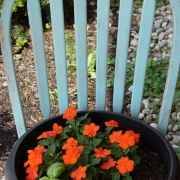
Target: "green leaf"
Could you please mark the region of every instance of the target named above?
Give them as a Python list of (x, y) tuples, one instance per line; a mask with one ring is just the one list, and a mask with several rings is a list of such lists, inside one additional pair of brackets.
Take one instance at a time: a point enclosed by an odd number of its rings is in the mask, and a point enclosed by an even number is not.
[(84, 122), (81, 122), (85, 125), (90, 123), (91, 122), (91, 118), (88, 118), (82, 121)]
[(38, 141), (38, 145), (42, 145), (43, 146), (47, 145), (47, 140), (45, 139)]
[(120, 178), (120, 173), (118, 172), (113, 172), (112, 175), (112, 180), (119, 180)]
[(90, 66), (93, 56), (91, 52), (88, 56), (88, 68)]
[(132, 157), (132, 159), (135, 163), (135, 167), (137, 164), (140, 164), (140, 157), (137, 155), (136, 155)]
[(85, 180), (92, 180), (92, 175), (88, 173), (87, 172)]
[(95, 138), (97, 139), (93, 139), (93, 146), (96, 147), (101, 143), (102, 139)]
[(123, 154), (126, 155), (130, 152), (130, 148), (126, 149), (128, 150), (123, 150)]
[(119, 148), (117, 149), (115, 149), (111, 150), (112, 156), (113, 154), (115, 158), (120, 158), (122, 156), (123, 152), (123, 150)]
[(61, 139), (67, 139), (69, 136), (66, 134), (62, 134), (61, 137)]
[(76, 121), (80, 121), (80, 122), (87, 119), (87, 118), (89, 114), (90, 113), (87, 113), (83, 116), (79, 117)]
[(50, 177), (45, 176), (39, 179), (40, 180), (50, 180)]
[(124, 175), (123, 180), (132, 180), (132, 178), (129, 174), (128, 172), (126, 175), (125, 173), (125, 177)]
[(88, 173), (90, 173), (94, 178), (96, 175), (96, 173), (97, 171), (95, 167), (90, 167), (92, 166), (88, 167), (87, 172)]
[(54, 154), (56, 150), (56, 148), (55, 144), (53, 144), (48, 148), (48, 152)]
[(96, 136), (99, 138), (104, 138), (104, 133), (102, 132), (98, 132)]
[(92, 146), (88, 146), (86, 145), (83, 150), (83, 154), (86, 155), (84, 154), (89, 154), (91, 152)]
[(61, 180), (69, 180), (69, 174), (63, 173), (60, 177)]
[(57, 178), (61, 175), (64, 170), (65, 172), (65, 167), (63, 163), (56, 162), (51, 165), (50, 166), (47, 170), (47, 175), (51, 178)]
[(65, 123), (65, 124), (70, 125), (74, 125), (74, 121), (72, 120), (67, 120)]
[(69, 126), (65, 126), (63, 129), (62, 135), (63, 134), (64, 134), (71, 131), (71, 128)]
[(88, 163), (88, 155), (85, 155), (79, 158), (79, 162), (80, 162), (82, 166), (86, 166)]
[(97, 164), (101, 161), (101, 158), (93, 158), (91, 159), (90, 160), (90, 165), (93, 166)]
[(83, 143), (86, 138), (84, 135), (79, 135), (77, 138), (79, 144), (82, 145), (83, 145)]

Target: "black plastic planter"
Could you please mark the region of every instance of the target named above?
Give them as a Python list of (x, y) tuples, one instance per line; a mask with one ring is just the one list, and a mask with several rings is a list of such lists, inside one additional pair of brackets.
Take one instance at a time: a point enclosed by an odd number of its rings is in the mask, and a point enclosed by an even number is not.
[[(151, 150), (157, 153), (165, 164), (168, 172), (168, 180), (179, 180), (179, 162), (176, 154), (174, 150), (167, 140), (158, 132), (154, 129), (140, 121), (130, 117), (115, 113), (110, 112), (98, 111), (90, 111), (89, 117), (95, 122), (99, 125), (104, 126), (104, 121), (109, 121), (107, 120), (113, 119), (119, 122), (120, 129), (124, 130), (128, 130), (130, 129), (141, 134), (140, 141), (147, 147)], [(61, 115), (45, 120), (32, 128), (23, 135), (17, 142), (13, 148), (8, 159), (5, 170), (5, 180), (19, 180), (23, 168), (23, 164), (26, 160), (27, 156), (27, 150), (31, 149), (35, 147), (37, 142), (36, 139), (41, 133), (45, 131), (50, 130), (54, 122), (56, 122), (60, 125), (64, 125), (65, 121)], [(84, 115), (87, 111), (78, 112), (78, 116)]]

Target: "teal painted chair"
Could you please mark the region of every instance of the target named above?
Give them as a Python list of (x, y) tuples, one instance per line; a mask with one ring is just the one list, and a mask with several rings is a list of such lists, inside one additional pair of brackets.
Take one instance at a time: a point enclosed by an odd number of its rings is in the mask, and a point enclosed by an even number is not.
[[(19, 137), (26, 132), (26, 127), (15, 74), (10, 35), (12, 8), (14, 4), (15, 0), (4, 0), (4, 4), (2, 9), (0, 26), (1, 32), (1, 46), (5, 70), (14, 117), (16, 125), (17, 131)], [(142, 12), (136, 62), (131, 103), (131, 116), (137, 118), (141, 106), (146, 69), (154, 16), (156, 0), (144, 0)], [(45, 52), (44, 45), (42, 22), (40, 8), (39, 0), (27, 0), (28, 14), (32, 38), (35, 64), (36, 64), (36, 72), (41, 108), (45, 120), (50, 117), (50, 101), (48, 87)], [(113, 101), (113, 112), (121, 113), (123, 105), (126, 68), (132, 12), (133, 0), (121, 0), (120, 3), (117, 41), (116, 58), (114, 82)], [(56, 70), (58, 93), (58, 99), (60, 112), (63, 113), (68, 106), (68, 88), (67, 79), (66, 56), (66, 49), (64, 29), (63, 0), (50, 0), (51, 17), (55, 57)], [(96, 80), (96, 110), (105, 110), (107, 65), (108, 51), (109, 18), (110, 6), (110, 0), (97, 0), (97, 35)], [(78, 110), (87, 110), (88, 100), (87, 58), (87, 0), (74, 0), (75, 18), (76, 42), (77, 75), (78, 95)], [(175, 88), (177, 80), (180, 62), (180, 5), (179, 0), (170, 0), (172, 7), (174, 18), (174, 39), (166, 85), (158, 125), (158, 130), (164, 135), (166, 134)]]

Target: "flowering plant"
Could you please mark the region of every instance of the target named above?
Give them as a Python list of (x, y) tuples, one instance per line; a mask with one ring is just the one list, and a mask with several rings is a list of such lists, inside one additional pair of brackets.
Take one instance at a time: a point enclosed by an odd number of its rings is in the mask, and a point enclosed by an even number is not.
[(136, 152), (137, 144), (139, 141), (140, 134), (130, 130), (124, 132), (121, 130), (116, 131), (115, 129), (119, 127), (118, 121), (113, 120), (109, 120), (105, 125), (104, 131), (100, 131), (100, 126), (92, 122), (90, 118), (88, 118), (88, 113), (80, 117), (76, 117), (77, 111), (74, 107), (70, 107), (64, 112), (63, 119), (67, 119), (65, 127), (60, 126), (56, 123), (53, 124), (53, 130), (44, 132), (37, 137), (38, 145), (32, 150), (28, 150), (28, 159), (24, 164), (27, 175), (25, 180), (56, 180), (60, 179), (67, 180), (71, 178), (74, 180), (79, 180), (83, 179), (90, 180), (107, 179), (118, 180), (121, 178), (124, 180), (131, 180), (130, 172), (133, 171), (134, 167), (139, 163), (140, 159)]

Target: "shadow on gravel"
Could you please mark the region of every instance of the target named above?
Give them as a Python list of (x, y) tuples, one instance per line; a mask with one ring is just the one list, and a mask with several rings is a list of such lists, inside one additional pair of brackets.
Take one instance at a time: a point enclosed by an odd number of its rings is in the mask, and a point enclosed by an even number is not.
[(15, 126), (13, 119), (13, 115), (8, 112), (5, 112), (1, 113), (0, 111), (0, 178), (1, 180), (4, 174), (5, 163), (9, 154), (9, 153), (12, 148), (14, 144), (17, 140), (18, 139)]

